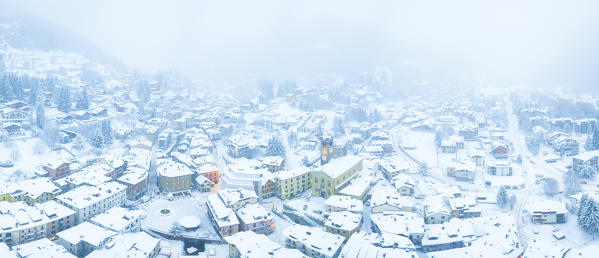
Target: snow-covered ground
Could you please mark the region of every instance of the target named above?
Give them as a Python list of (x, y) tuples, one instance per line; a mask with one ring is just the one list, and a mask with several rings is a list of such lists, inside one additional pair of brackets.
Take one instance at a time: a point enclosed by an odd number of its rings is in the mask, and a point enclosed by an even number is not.
[(181, 231), (183, 236), (206, 239), (218, 239), (219, 237), (212, 224), (207, 211), (205, 194), (200, 194), (191, 198), (185, 197), (175, 198), (171, 201), (166, 198), (156, 197), (142, 206), (143, 210), (147, 213), (147, 217), (142, 220), (142, 228), (153, 230), (158, 232), (167, 233), (171, 230), (172, 226), (185, 216), (197, 216), (201, 221), (200, 227), (196, 230), (192, 231)]
[(0, 182), (19, 180), (25, 178), (30, 178), (35, 176), (35, 171), (41, 169), (41, 165), (63, 159), (69, 160), (73, 158), (73, 156), (62, 150), (51, 150), (41, 139), (36, 137), (37, 138), (30, 138), (0, 143), (0, 161), (10, 160), (14, 166), (12, 167), (0, 167)]

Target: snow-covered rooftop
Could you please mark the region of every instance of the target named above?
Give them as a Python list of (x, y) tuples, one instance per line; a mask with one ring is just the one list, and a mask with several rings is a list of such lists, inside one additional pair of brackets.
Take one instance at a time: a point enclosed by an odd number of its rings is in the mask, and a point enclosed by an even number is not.
[(75, 214), (74, 211), (64, 206), (59, 204), (55, 201), (51, 200), (43, 203), (35, 204), (34, 206), (30, 206), (22, 202), (12, 202), (4, 201), (0, 202), (0, 233), (5, 232), (10, 232), (21, 229), (34, 227), (64, 218)]
[(311, 171), (310, 170), (308, 167), (299, 167), (299, 168), (288, 170), (279, 171), (276, 175), (280, 180), (285, 180), (302, 175), (307, 174)]
[(337, 252), (340, 248), (345, 238), (339, 235), (334, 234), (326, 232), (319, 228), (315, 227), (310, 227), (298, 224), (294, 224), (286, 228), (283, 232), (285, 237), (295, 242), (296, 241), (301, 242), (305, 247), (316, 251), (325, 255), (329, 257), (333, 257)]
[(100, 247), (105, 240), (110, 237), (118, 234), (117, 232), (103, 228), (88, 222), (84, 222), (75, 226), (57, 233), (57, 237), (73, 245), (76, 245), (81, 242), (86, 242), (86, 243), (95, 247)]
[(157, 248), (160, 240), (151, 236), (147, 233), (142, 231), (143, 232), (130, 233), (122, 234), (111, 237), (106, 243), (103, 248), (95, 250), (86, 257), (91, 258), (120, 257), (150, 257), (151, 255)]
[(147, 169), (138, 167), (127, 167), (127, 169), (118, 179), (117, 177), (117, 181), (131, 185), (135, 185), (147, 179), (148, 178), (148, 174)]
[(391, 234), (383, 233), (370, 233), (361, 231), (353, 234), (352, 235), (344, 246), (340, 253), (340, 257), (373, 258), (398, 257), (418, 257), (415, 251), (415, 246), (408, 238)]
[(58, 196), (56, 198), (61, 201), (79, 209), (87, 207), (101, 200), (109, 198), (117, 194), (122, 191), (125, 191), (126, 186), (116, 182), (109, 182), (95, 186), (83, 185), (76, 188)]
[(233, 189), (229, 188), (230, 189), (223, 189), (218, 191), (217, 193), (219, 197), (222, 201), (227, 207), (230, 207), (240, 201), (245, 200), (251, 198), (258, 198), (255, 192), (249, 190), (238, 188)]
[(328, 217), (324, 224), (325, 226), (346, 231), (352, 231), (357, 229), (361, 223), (362, 217), (362, 213), (356, 213), (348, 211), (341, 211), (339, 212), (332, 212)]
[(237, 210), (236, 214), (241, 221), (246, 224), (254, 223), (264, 221), (272, 220), (272, 214), (265, 209), (262, 205), (258, 204), (246, 204), (245, 206)]
[(159, 164), (156, 170), (157, 170), (158, 175), (166, 177), (174, 177), (189, 176), (193, 175), (193, 171), (191, 171), (188, 167), (183, 164), (167, 159), (165, 160)]
[(212, 194), (207, 197), (207, 204), (212, 214), (215, 221), (219, 227), (223, 227), (228, 226), (235, 225), (239, 224), (238, 218), (233, 210), (225, 205), (222, 201), (217, 194)]
[(126, 208), (120, 207), (113, 207), (106, 211), (91, 218), (90, 222), (105, 228), (113, 230), (119, 232), (125, 232), (128, 226), (134, 223), (138, 223), (141, 216), (142, 218), (143, 212), (140, 210), (130, 210)]
[(251, 230), (237, 233), (224, 239), (227, 243), (236, 247), (239, 252), (241, 257), (288, 257), (292, 258), (297, 257), (306, 257), (301, 252), (295, 249), (290, 249), (283, 247), (262, 234), (257, 234)]
[(355, 199), (349, 196), (336, 195), (332, 195), (325, 201), (324, 205), (329, 206), (344, 210), (347, 210), (353, 212), (361, 213), (363, 210), (363, 204), (361, 200)]
[(381, 187), (373, 191), (371, 199), (371, 207), (374, 207), (382, 205), (387, 205), (399, 208), (400, 209), (403, 207), (414, 207), (414, 201), (411, 197), (407, 196), (401, 196), (397, 191), (397, 190), (391, 187)]
[(43, 258), (76, 258), (76, 256), (68, 252), (66, 248), (53, 242), (46, 238), (42, 238), (42, 239), (30, 242), (13, 247), (13, 250), (17, 253), (18, 257)]
[(313, 170), (317, 171), (321, 171), (327, 175), (332, 178), (336, 178), (337, 177), (362, 161), (361, 157), (350, 155), (339, 158), (330, 160), (329, 162)]
[(40, 197), (43, 193), (58, 194), (61, 190), (48, 178), (37, 178), (35, 179), (31, 179), (8, 183), (0, 184), (0, 193), (9, 193), (13, 198), (22, 195), (26, 195), (33, 199)]
[(376, 225), (381, 232), (385, 232), (408, 237), (412, 234), (424, 234), (424, 220), (422, 217), (418, 217), (416, 213), (408, 212), (385, 212), (381, 213), (371, 214), (372, 223)]

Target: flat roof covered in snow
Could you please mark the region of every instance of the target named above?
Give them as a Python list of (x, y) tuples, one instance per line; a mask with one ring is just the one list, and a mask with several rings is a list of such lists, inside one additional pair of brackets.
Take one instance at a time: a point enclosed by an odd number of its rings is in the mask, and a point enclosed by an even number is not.
[(122, 191), (126, 191), (126, 186), (116, 182), (109, 182), (96, 186), (83, 185), (69, 191), (56, 197), (58, 201), (59, 200), (74, 207), (81, 209), (89, 206), (100, 201), (101, 200), (106, 199), (117, 194)]
[(329, 162), (314, 170), (315, 171), (321, 171), (327, 175), (332, 178), (336, 178), (356, 165), (363, 160), (361, 157), (350, 155), (339, 158), (330, 160)]

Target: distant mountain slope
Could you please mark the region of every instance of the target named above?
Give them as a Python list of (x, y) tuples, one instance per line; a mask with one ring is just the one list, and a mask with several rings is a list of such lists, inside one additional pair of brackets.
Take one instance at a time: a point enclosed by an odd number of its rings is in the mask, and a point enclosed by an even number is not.
[(0, 42), (4, 42), (14, 48), (47, 50), (58, 50), (80, 54), (93, 61), (107, 65), (118, 67), (124, 67), (124, 65), (117, 59), (108, 55), (94, 44), (63, 27), (9, 4), (0, 1)]

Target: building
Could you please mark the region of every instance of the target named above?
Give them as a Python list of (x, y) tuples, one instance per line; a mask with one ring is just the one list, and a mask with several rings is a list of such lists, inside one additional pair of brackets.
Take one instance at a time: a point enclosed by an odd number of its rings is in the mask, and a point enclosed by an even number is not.
[(103, 246), (107, 239), (118, 234), (118, 233), (87, 222), (83, 222), (73, 227), (56, 234), (57, 238), (57, 243), (65, 247), (71, 253), (79, 257), (84, 257), (93, 251)]
[(508, 157), (509, 152), (509, 148), (507, 144), (505, 142), (501, 141), (496, 141), (494, 142), (493, 142), (491, 147), (490, 154), (491, 154), (497, 159), (504, 159)]
[(96, 250), (89, 254), (86, 258), (124, 257), (129, 257), (150, 258), (157, 257), (161, 249), (160, 244), (160, 240), (151, 236), (145, 232), (132, 233), (120, 234), (112, 237), (107, 240), (103, 248)]
[(380, 188), (373, 192), (371, 200), (372, 213), (379, 213), (387, 211), (404, 211), (411, 212), (414, 208), (414, 202), (412, 198), (407, 196), (403, 196), (398, 193), (394, 188), (390, 187), (386, 187), (384, 188)]
[(392, 178), (392, 183), (396, 189), (399, 194), (403, 196), (413, 196), (414, 193), (416, 188), (416, 183), (414, 179), (411, 175), (405, 174), (400, 174)]
[(587, 118), (585, 119), (580, 119), (575, 121), (574, 130), (576, 133), (585, 134), (589, 134), (593, 132), (597, 125), (597, 119), (591, 118)]
[(424, 252), (433, 252), (464, 247), (466, 239), (474, 235), (474, 231), (470, 223), (469, 227), (463, 223), (459, 223), (460, 219), (452, 219), (452, 222), (445, 222), (441, 224), (431, 224), (425, 226), (425, 235), (421, 242), (422, 250)]
[(231, 236), (225, 237), (224, 240), (229, 244), (229, 256), (234, 258), (251, 257), (263, 257), (267, 258), (269, 257), (276, 258), (294, 258), (305, 257), (301, 252), (295, 249), (290, 249), (283, 247), (277, 243), (274, 242), (264, 235), (258, 234), (252, 231), (247, 231), (243, 232), (239, 232)]
[(128, 200), (137, 200), (143, 196), (147, 192), (148, 186), (148, 181), (149, 179), (147, 169), (142, 168), (138, 167), (128, 167), (126, 171), (116, 180), (120, 183), (126, 186), (126, 192)]
[(22, 125), (17, 123), (8, 122), (3, 124), (3, 128), (9, 136), (22, 135), (24, 135), (24, 130)]
[(296, 168), (298, 169), (280, 171), (276, 174), (277, 186), (277, 196), (282, 199), (287, 199), (295, 197), (303, 193), (307, 190), (311, 188), (310, 169), (306, 167)]
[(269, 172), (262, 174), (262, 176), (260, 182), (259, 195), (261, 199), (266, 199), (274, 197), (276, 195), (278, 186), (277, 187), (277, 182), (276, 177), (273, 173)]
[(361, 213), (355, 213), (348, 211), (341, 211), (339, 212), (334, 212), (330, 213), (324, 224), (327, 230), (327, 232), (337, 234), (343, 236), (347, 240), (351, 235), (357, 231), (360, 226), (362, 221), (362, 217)]
[(353, 178), (350, 183), (338, 192), (339, 195), (348, 196), (358, 200), (364, 201), (369, 197), (370, 190), (373, 184), (374, 176), (361, 174)]
[(447, 176), (452, 177), (453, 177), (457, 180), (464, 181), (473, 181), (476, 173), (475, 166), (477, 165), (473, 162), (466, 162), (464, 163), (455, 163), (451, 165), (446, 168), (447, 174)]
[(342, 188), (346, 186), (349, 182), (356, 174), (359, 171), (363, 168), (363, 160), (359, 157), (351, 155), (331, 160), (327, 163), (316, 169), (311, 174), (312, 192), (313, 196), (319, 196), (325, 198), (329, 197), (330, 195), (337, 194)]
[(554, 140), (550, 143), (555, 151), (561, 154), (562, 155), (570, 156), (574, 156), (579, 154), (579, 142), (569, 136), (561, 135)]
[(24, 258), (25, 257), (31, 258), (36, 257), (59, 258), (77, 258), (70, 253), (62, 246), (55, 243), (51, 241), (46, 238), (43, 238), (38, 240), (30, 242), (13, 247), (15, 255), (14, 257)]
[(230, 188), (241, 188), (254, 191), (254, 192), (259, 193), (260, 191), (261, 184), (264, 174), (270, 174), (266, 168), (259, 168), (260, 163), (256, 160), (250, 160), (243, 158), (241, 159), (237, 159), (235, 163), (228, 166), (227, 173), (222, 176), (222, 182), (223, 186)]
[(75, 211), (76, 215), (76, 223), (80, 223), (113, 207), (123, 205), (126, 199), (126, 186), (116, 182), (110, 182), (95, 186), (84, 185), (67, 192), (56, 197), (57, 202)]
[(274, 231), (275, 226), (273, 222), (273, 217), (262, 205), (258, 204), (248, 204), (243, 207), (237, 210), (236, 214), (240, 222), (239, 231), (246, 231), (250, 230), (255, 232), (259, 234), (268, 234)]
[(196, 171), (198, 175), (202, 175), (214, 183), (212, 184), (218, 184), (218, 183), (220, 179), (220, 173), (218, 169), (214, 163), (204, 163), (196, 168)]
[(72, 227), (75, 223), (75, 212), (72, 210), (54, 201), (48, 201), (30, 206), (23, 202), (11, 202), (2, 201), (0, 204), (0, 242), (3, 242), (10, 246), (24, 243), (43, 238), (49, 237), (59, 231)]
[(198, 188), (200, 192), (210, 192), (211, 188), (214, 184), (214, 183), (202, 175), (198, 175), (195, 179), (195, 183), (197, 190)]
[(484, 151), (478, 150), (476, 150), (472, 152), (470, 157), (472, 162), (473, 162), (477, 165), (475, 166), (484, 166), (485, 164), (485, 159), (486, 155)]
[(162, 191), (171, 192), (176, 192), (188, 190), (191, 190), (192, 182), (192, 177), (194, 174), (188, 167), (180, 163), (168, 159), (158, 165), (157, 169), (158, 179), (158, 185)]
[(478, 127), (476, 124), (470, 123), (472, 124), (464, 124), (459, 126), (458, 130), (458, 134), (464, 138), (465, 140), (469, 140), (476, 139), (478, 136)]
[(405, 237), (386, 233), (370, 233), (361, 231), (352, 235), (343, 247), (340, 254), (340, 257), (371, 258), (403, 257), (408, 258), (415, 258), (419, 257), (415, 250), (416, 249), (413, 243)]
[(284, 169), (285, 161), (282, 157), (276, 156), (268, 156), (262, 159), (262, 166), (265, 167), (268, 171), (272, 173), (280, 171)]
[(339, 235), (323, 231), (319, 228), (306, 226), (298, 224), (290, 225), (282, 232), (285, 237), (285, 242), (287, 247), (297, 249), (299, 250), (308, 256), (313, 257), (318, 257), (327, 258), (338, 257), (345, 238)]
[(419, 244), (425, 234), (424, 221), (423, 217), (418, 217), (416, 213), (408, 212), (384, 212), (382, 213), (371, 214), (371, 218), (373, 227), (373, 231), (381, 233), (388, 233), (403, 236), (409, 238), (414, 244)]
[(91, 223), (110, 230), (120, 233), (133, 232), (137, 232), (140, 230), (141, 220), (143, 213), (141, 210), (130, 210), (126, 208), (120, 207), (114, 207), (91, 218), (89, 221)]
[(99, 163), (95, 163), (81, 169), (77, 172), (56, 180), (54, 182), (59, 185), (64, 191), (69, 190), (82, 185), (89, 185), (96, 186), (113, 180), (109, 175), (113, 171), (108, 165)]
[(69, 175), (71, 171), (70, 170), (70, 162), (68, 162), (64, 160), (57, 160), (43, 166), (43, 169), (47, 171), (50, 177), (55, 178), (60, 178)]
[(244, 189), (239, 188), (235, 189), (224, 189), (208, 196), (206, 204), (209, 210), (209, 214), (212, 219), (213, 224), (218, 233), (223, 237), (232, 235), (240, 231), (240, 223), (236, 213), (241, 208), (248, 204), (254, 204), (258, 203), (258, 198), (255, 192)]
[(35, 179), (31, 179), (8, 183), (0, 186), (0, 201), (10, 201), (8, 202), (23, 201), (30, 205), (37, 203), (42, 203), (55, 198), (61, 191), (49, 178), (37, 178)]
[(343, 139), (334, 139), (330, 137), (324, 137), (320, 140), (321, 160), (321, 165), (328, 163), (332, 159), (343, 157), (347, 154), (347, 150), (349, 146), (350, 141)]
[(596, 151), (590, 151), (579, 154), (573, 157), (572, 158), (572, 169), (577, 172), (581, 170), (586, 167), (593, 167), (597, 169), (599, 168), (599, 150), (594, 150)]
[(545, 200), (540, 202), (535, 202), (532, 206), (530, 210), (531, 216), (531, 222), (538, 224), (544, 224), (567, 223), (567, 210), (565, 204), (561, 202), (552, 200)]
[(226, 206), (217, 194), (212, 194), (207, 197), (207, 201), (206, 203), (212, 223), (216, 230), (220, 235), (222, 237), (233, 235), (239, 231), (239, 221), (234, 211), (230, 208)]
[(513, 171), (511, 163), (509, 160), (504, 159), (502, 160), (496, 160), (488, 165), (488, 173), (492, 175), (503, 176), (511, 176)]
[(331, 195), (324, 203), (325, 207), (325, 211), (329, 213), (333, 212), (348, 211), (356, 213), (363, 213), (363, 204), (361, 200), (353, 198), (348, 196), (336, 195)]
[(439, 196), (435, 196), (430, 198), (425, 206), (425, 222), (428, 224), (440, 224), (448, 221), (451, 217), (449, 211), (445, 205), (443, 200)]
[(442, 150), (442, 153), (456, 153), (458, 148), (457, 147), (457, 143), (449, 139), (442, 139), (441, 142), (440, 146)]
[(379, 163), (378, 168), (379, 170), (383, 172), (383, 173), (387, 179), (390, 179), (401, 173), (408, 173), (411, 167), (410, 163), (404, 160), (393, 159), (391, 160), (383, 160)]
[(482, 210), (476, 201), (474, 197), (470, 196), (463, 196), (461, 197), (456, 197), (447, 199), (448, 206), (452, 217), (463, 218), (481, 217)]
[(218, 191), (217, 194), (221, 201), (228, 207), (236, 211), (247, 204), (254, 204), (258, 202), (258, 198), (255, 192), (239, 188), (235, 189), (228, 188), (230, 189), (223, 189)]

